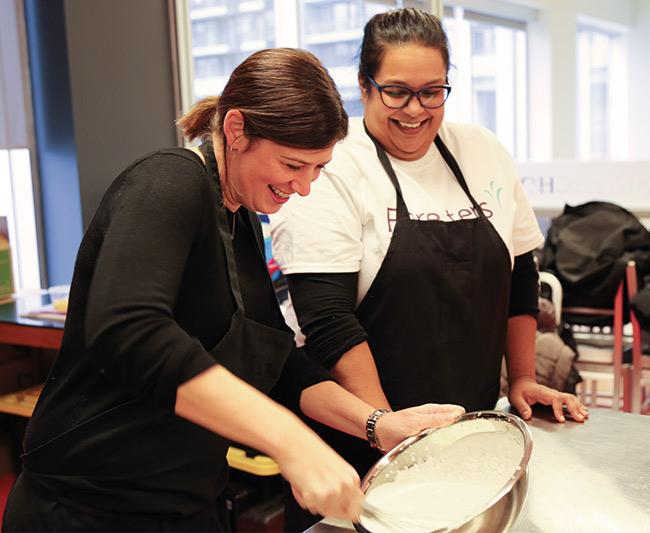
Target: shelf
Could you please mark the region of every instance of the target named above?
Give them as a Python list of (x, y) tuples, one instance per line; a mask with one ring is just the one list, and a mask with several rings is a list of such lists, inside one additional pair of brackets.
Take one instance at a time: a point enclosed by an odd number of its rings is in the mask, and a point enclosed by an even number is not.
[(32, 414), (44, 384), (39, 384), (28, 388), (11, 393), (0, 395), (0, 412), (29, 418)]

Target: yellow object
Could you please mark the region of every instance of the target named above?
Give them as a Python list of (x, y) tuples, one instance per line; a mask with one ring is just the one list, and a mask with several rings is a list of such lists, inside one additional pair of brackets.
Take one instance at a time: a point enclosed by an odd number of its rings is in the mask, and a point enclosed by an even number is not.
[(55, 309), (59, 311), (67, 311), (68, 303), (68, 298), (58, 298), (60, 299), (56, 299), (52, 302)]
[(247, 456), (245, 451), (231, 446), (227, 453), (227, 459), (230, 467), (249, 473), (260, 476), (272, 476), (280, 473), (280, 469), (275, 461), (269, 457), (262, 455), (258, 455), (254, 457)]
[(70, 289), (70, 285), (59, 285), (48, 288), (48, 290), (52, 304), (55, 310), (60, 311), (67, 311), (68, 304), (68, 300)]

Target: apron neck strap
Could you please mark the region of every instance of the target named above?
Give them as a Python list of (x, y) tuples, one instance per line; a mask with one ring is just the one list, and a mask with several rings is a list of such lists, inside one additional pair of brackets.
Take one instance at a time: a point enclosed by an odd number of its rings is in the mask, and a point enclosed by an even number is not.
[(443, 142), (439, 135), (436, 135), (434, 142), (446, 163), (452, 171), (461, 187), (471, 201), (473, 206), (482, 218), (485, 216), (481, 208), (476, 201), (470, 191), (465, 179), (459, 166), (452, 154)]
[[(232, 241), (233, 237), (229, 230), (229, 225), (226, 212), (226, 207), (224, 203), (218, 166), (214, 154), (214, 149), (212, 141), (206, 141), (200, 145), (199, 149), (205, 158), (206, 168), (213, 178), (212, 182), (214, 185), (213, 191), (215, 194), (218, 231), (226, 253), (229, 279), (231, 291), (236, 302), (237, 307), (234, 314), (244, 316), (244, 306), (238, 276)], [(238, 213), (233, 213), (233, 225)]]
[(364, 119), (363, 123), (365, 132), (372, 141), (375, 146), (377, 155), (386, 173), (395, 187), (396, 192), (397, 216), (404, 215), (408, 216), (408, 210), (404, 201), (400, 185), (395, 172), (385, 151), (381, 145), (368, 130)]
[[(437, 134), (434, 142), (439, 151), (449, 168), (451, 169), (459, 184), (468, 197), (480, 217), (485, 217), (484, 213), (472, 195), (460, 168), (455, 159), (442, 140)], [(399, 212), (400, 207), (403, 203), (405, 209), (406, 209), (400, 185), (394, 170), (386, 153), (382, 146), (373, 136), (369, 131), (364, 120), (363, 124), (366, 133), (375, 145), (377, 155), (382, 165), (394, 186), (397, 193), (397, 207)]]

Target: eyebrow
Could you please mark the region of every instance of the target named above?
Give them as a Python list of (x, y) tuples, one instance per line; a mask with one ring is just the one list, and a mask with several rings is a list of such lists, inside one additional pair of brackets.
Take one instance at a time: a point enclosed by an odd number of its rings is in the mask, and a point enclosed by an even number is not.
[[(305, 161), (289, 156), (282, 156), (281, 154), (280, 158), (281, 157), (286, 161), (291, 161), (291, 162), (300, 164), (305, 165), (309, 165), (313, 163)], [(330, 163), (332, 159), (331, 157), (329, 160), (323, 163), (315, 163), (319, 166), (324, 166)]]
[[(402, 81), (398, 79), (397, 80), (393, 80), (390, 78), (379, 85), (398, 85), (406, 87), (410, 87), (407, 83)], [(442, 86), (446, 84), (446, 78), (444, 79), (438, 79), (434, 81), (428, 82), (420, 86), (423, 88), (433, 86)]]

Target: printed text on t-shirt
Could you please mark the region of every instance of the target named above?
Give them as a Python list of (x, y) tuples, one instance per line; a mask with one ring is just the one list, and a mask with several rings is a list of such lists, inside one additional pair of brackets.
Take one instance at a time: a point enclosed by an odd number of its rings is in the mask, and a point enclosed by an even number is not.
[[(435, 221), (440, 220), (448, 222), (472, 218), (477, 218), (478, 214), (475, 208), (472, 206), (467, 208), (463, 208), (454, 213), (447, 210), (442, 214), (434, 212), (424, 213), (415, 213), (409, 212), (410, 220)], [(397, 217), (397, 210), (393, 207), (387, 207), (387, 217), (388, 231), (392, 233)], [(479, 204), (486, 218), (491, 218), (494, 213), (486, 207), (486, 201)]]

